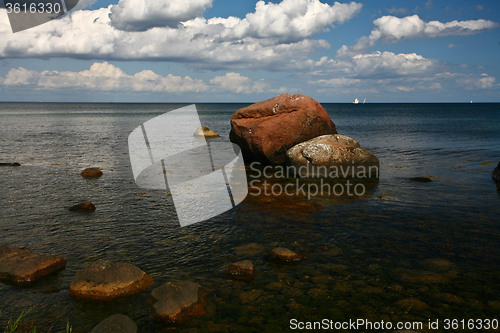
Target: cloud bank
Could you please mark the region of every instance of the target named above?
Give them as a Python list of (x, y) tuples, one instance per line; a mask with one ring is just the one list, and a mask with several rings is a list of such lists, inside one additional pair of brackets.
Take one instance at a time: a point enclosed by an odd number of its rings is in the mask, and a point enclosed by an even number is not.
[(464, 36), (471, 35), (488, 31), (498, 28), (500, 24), (492, 21), (481, 19), (477, 20), (459, 21), (455, 20), (451, 22), (443, 23), (436, 21), (425, 22), (417, 15), (400, 18), (393, 16), (384, 16), (373, 21), (374, 27), (369, 36), (364, 36), (358, 39), (357, 43), (351, 46), (344, 46), (338, 51), (338, 55), (342, 56), (351, 53), (356, 53), (363, 52), (374, 46), (376, 42), (380, 40), (388, 44), (393, 44), (407, 39), (420, 38), (433, 38), (451, 36)]
[[(216, 76), (208, 82), (198, 79), (194, 79), (188, 76), (183, 77), (171, 75), (162, 76), (150, 70), (145, 70), (129, 76), (119, 68), (106, 62), (93, 64), (90, 69), (78, 72), (66, 71), (33, 71), (20, 67), (16, 69), (10, 69), (5, 77), (0, 77), (0, 87), (7, 88), (28, 88), (38, 90), (52, 90), (56, 91), (69, 90), (110, 92), (111, 91), (172, 93), (176, 94), (183, 93), (214, 92), (219, 93), (229, 92), (241, 94), (260, 93), (267, 91), (273, 91), (268, 83), (263, 80), (254, 81), (235, 72), (230, 72), (222, 76)], [(282, 86), (279, 91), (287, 90)]]

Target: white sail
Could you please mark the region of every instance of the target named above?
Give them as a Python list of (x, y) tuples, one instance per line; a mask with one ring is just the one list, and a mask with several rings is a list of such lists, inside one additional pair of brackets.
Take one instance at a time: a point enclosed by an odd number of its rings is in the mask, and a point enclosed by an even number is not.
[(358, 104), (359, 103), (359, 99), (355, 98), (353, 102), (353, 104)]

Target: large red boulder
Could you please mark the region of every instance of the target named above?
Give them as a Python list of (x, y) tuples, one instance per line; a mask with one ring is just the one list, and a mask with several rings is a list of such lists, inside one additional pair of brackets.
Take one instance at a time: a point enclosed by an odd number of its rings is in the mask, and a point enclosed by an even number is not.
[(276, 164), (285, 162), (287, 150), (297, 144), (321, 135), (332, 134), (338, 134), (335, 126), (322, 106), (316, 100), (304, 95), (283, 94), (265, 101), (259, 102), (238, 110), (232, 115), (231, 124), (230, 140), (239, 145), (244, 152), (251, 155), (255, 159)]

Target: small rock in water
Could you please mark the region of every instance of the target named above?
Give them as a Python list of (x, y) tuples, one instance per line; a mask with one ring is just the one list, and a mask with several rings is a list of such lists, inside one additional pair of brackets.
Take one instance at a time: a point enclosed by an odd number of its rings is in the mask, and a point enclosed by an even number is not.
[(133, 320), (127, 316), (120, 314), (116, 314), (107, 318), (97, 325), (91, 332), (92, 333), (137, 333), (137, 326)]
[(86, 177), (99, 177), (103, 175), (102, 171), (97, 167), (93, 167), (89, 168), (86, 168), (86, 169), (82, 171), (81, 176)]
[(253, 255), (263, 251), (264, 249), (263, 247), (256, 243), (249, 243), (251, 244), (246, 244), (241, 246), (235, 247), (232, 249), (237, 253), (235, 254), (239, 256), (244, 255)]
[(19, 166), (22, 164), (15, 162), (13, 163), (0, 163), (0, 166)]
[(423, 264), (426, 268), (437, 271), (444, 272), (448, 271), (454, 268), (454, 267), (453, 263), (445, 259), (438, 258), (434, 258), (432, 259), (428, 259), (423, 262)]
[(403, 299), (396, 302), (393, 304), (405, 311), (410, 312), (413, 310), (416, 311), (422, 310), (428, 308), (429, 306), (425, 303), (415, 298), (411, 298), (407, 299)]
[(200, 137), (211, 138), (215, 137), (219, 137), (219, 135), (210, 129), (204, 126), (200, 126), (194, 133), (194, 136)]
[(500, 161), (499, 163), (495, 169), (493, 170), (492, 174), (492, 178), (496, 183), (500, 183)]
[(33, 253), (27, 250), (12, 246), (0, 246), (0, 281), (8, 281), (20, 286), (30, 285), (39, 279), (52, 273), (64, 268), (67, 265), (65, 259), (59, 256), (49, 255), (44, 255)]
[(105, 260), (99, 260), (86, 266), (76, 274), (72, 281), (69, 289), (69, 293), (72, 297), (91, 300), (107, 300), (122, 296), (132, 295), (140, 292), (146, 289), (153, 283), (153, 279), (147, 274), (132, 264), (120, 262), (113, 262)]
[(425, 183), (429, 182), (433, 182), (432, 181), (430, 178), (426, 177), (415, 177), (411, 178), (408, 178), (413, 181)]
[(261, 296), (264, 292), (263, 290), (250, 290), (252, 291), (244, 292), (241, 295), (240, 293), (240, 298), (241, 302), (243, 305), (255, 300)]
[(249, 260), (246, 260), (238, 262), (232, 264), (225, 270), (225, 274), (236, 277), (246, 277), (250, 278), (254, 276), (254, 267), (251, 261)]
[(270, 254), (270, 258), (273, 259), (277, 259), (283, 261), (289, 262), (305, 260), (306, 258), (303, 254), (298, 254), (288, 249), (279, 247), (274, 249), (273, 249)]
[(71, 211), (95, 211), (96, 209), (95, 205), (92, 203), (88, 201), (72, 206), (72, 207), (68, 209)]
[(184, 323), (192, 318), (207, 314), (206, 313), (204, 307), (205, 303), (205, 299), (200, 285), (196, 283), (188, 281), (182, 282), (168, 282), (157, 288), (152, 291), (151, 296), (153, 300), (152, 305), (152, 311), (153, 319), (172, 323)]

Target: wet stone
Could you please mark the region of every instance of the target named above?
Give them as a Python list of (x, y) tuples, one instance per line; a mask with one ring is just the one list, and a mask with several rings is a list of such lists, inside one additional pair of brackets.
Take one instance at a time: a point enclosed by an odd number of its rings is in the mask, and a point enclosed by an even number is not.
[(331, 246), (324, 246), (320, 249), (324, 252), (325, 255), (330, 256), (338, 256), (342, 254), (343, 252), (341, 248), (337, 246), (333, 245)]
[(406, 272), (401, 274), (401, 278), (403, 281), (415, 283), (433, 284), (434, 283), (448, 283), (449, 279), (443, 275), (432, 272), (424, 271), (413, 271), (411, 272)]
[(327, 294), (327, 290), (326, 289), (318, 288), (311, 288), (313, 289), (309, 289), (307, 292), (308, 295), (314, 298), (325, 296)]
[(248, 255), (254, 255), (264, 251), (263, 247), (256, 243), (249, 243), (251, 244), (246, 244), (241, 246), (235, 247), (232, 249), (237, 253), (235, 254), (239, 256)]
[(325, 284), (333, 280), (333, 277), (329, 275), (322, 275), (320, 276), (316, 276), (311, 278), (311, 281), (317, 284)]
[(263, 290), (252, 290), (250, 291), (241, 293), (240, 296), (241, 303), (244, 305), (259, 298), (264, 292)]
[(265, 286), (265, 289), (273, 291), (279, 290), (283, 288), (285, 286), (284, 283), (278, 282), (272, 282)]
[(307, 258), (304, 255), (296, 253), (286, 248), (279, 247), (274, 249), (273, 249), (269, 255), (270, 259), (275, 259), (286, 262), (294, 262), (304, 260)]
[(303, 291), (300, 289), (286, 286), (281, 290), (281, 294), (287, 295), (293, 297), (299, 297), (304, 295), (304, 291)]
[(134, 321), (127, 316), (120, 314), (116, 314), (107, 318), (97, 325), (90, 333), (114, 333), (118, 332), (123, 333), (137, 333), (137, 326)]
[(380, 294), (385, 292), (384, 288), (381, 287), (367, 286), (359, 289), (358, 291), (362, 293), (369, 293)]
[(454, 304), (460, 304), (464, 303), (464, 301), (461, 297), (448, 293), (439, 293), (435, 295), (437, 299), (447, 303)]
[(439, 258), (436, 258), (432, 259), (428, 259), (424, 261), (423, 262), (424, 267), (425, 267), (430, 270), (441, 272), (446, 272), (451, 270), (454, 268), (454, 264), (448, 260)]
[(99, 177), (103, 175), (102, 171), (97, 167), (89, 167), (91, 168), (87, 168), (81, 172), (81, 176), (90, 178), (93, 177)]
[(407, 312), (424, 310), (428, 308), (429, 306), (425, 303), (415, 298), (409, 298), (407, 299), (403, 299), (398, 301), (394, 303), (395, 306)]
[(394, 285), (392, 285), (388, 287), (387, 288), (388, 291), (396, 292), (400, 292), (404, 290), (403, 286), (396, 284)]
[(227, 267), (226, 271), (225, 269), (225, 274), (235, 277), (239, 277), (252, 278), (254, 275), (254, 267), (251, 261), (249, 260), (245, 260), (238, 262), (234, 263)]

